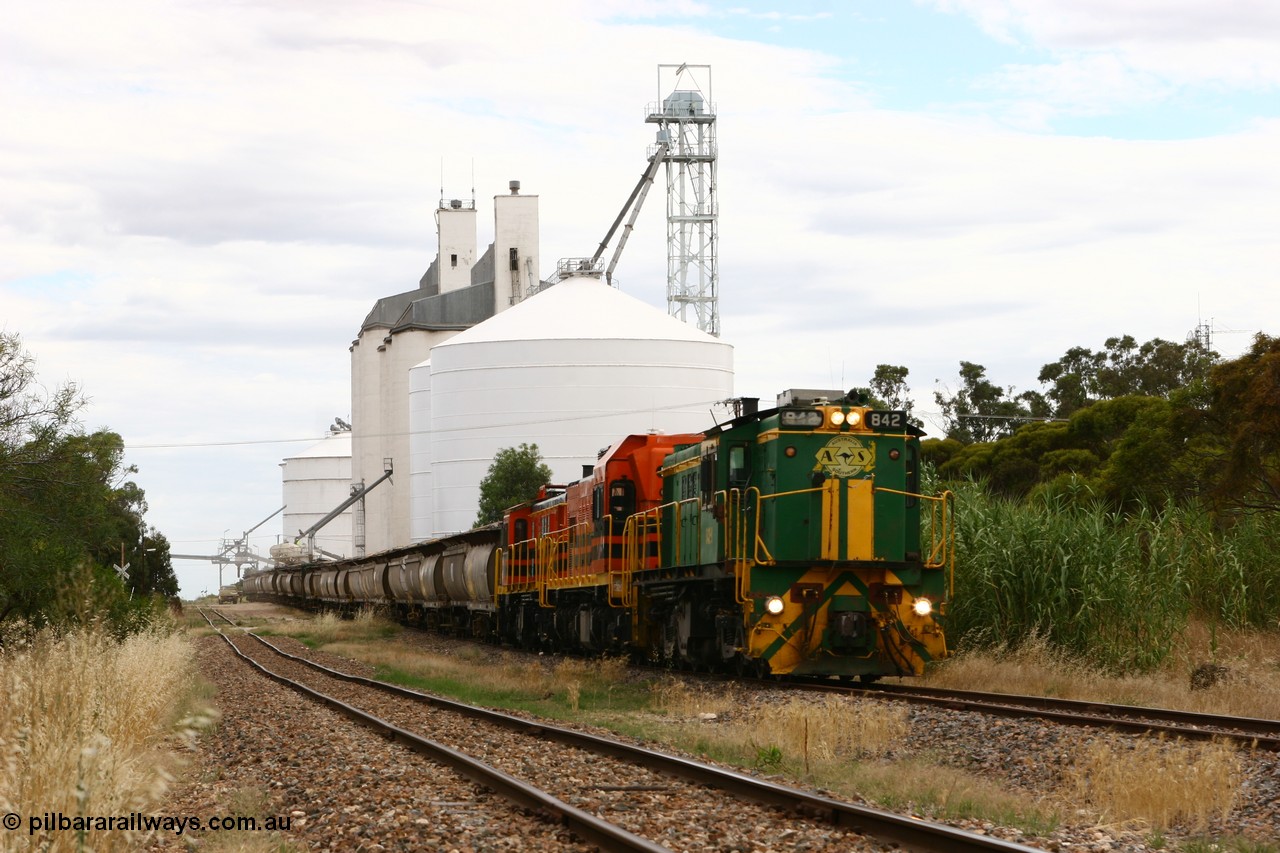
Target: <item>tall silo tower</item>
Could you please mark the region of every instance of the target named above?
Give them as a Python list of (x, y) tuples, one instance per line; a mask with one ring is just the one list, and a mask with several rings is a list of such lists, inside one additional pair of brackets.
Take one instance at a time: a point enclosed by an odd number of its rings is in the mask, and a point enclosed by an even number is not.
[(718, 208), (716, 184), (717, 158), (715, 105), (711, 97), (711, 66), (682, 64), (658, 66), (659, 101), (649, 105), (646, 121), (658, 125), (657, 142), (668, 147), (664, 158), (667, 182), (668, 313), (686, 322), (696, 319), (697, 329), (719, 337), (718, 284)]

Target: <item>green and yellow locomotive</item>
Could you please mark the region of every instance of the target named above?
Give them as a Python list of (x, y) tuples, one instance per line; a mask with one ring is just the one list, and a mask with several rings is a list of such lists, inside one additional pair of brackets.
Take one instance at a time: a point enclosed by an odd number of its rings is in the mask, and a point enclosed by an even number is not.
[(939, 618), (945, 613), (952, 577), (950, 494), (920, 495), (919, 430), (909, 424), (904, 412), (869, 409), (853, 393), (833, 399), (815, 391), (783, 393), (775, 410), (748, 413), (706, 432), (700, 442), (676, 449), (662, 464), (663, 505), (628, 520), (629, 600), (634, 602), (635, 641), (653, 657), (693, 666), (729, 664), (742, 672), (876, 677), (921, 674), (926, 663), (948, 655)]
[(790, 391), (769, 411), (758, 411), (742, 399), (740, 415), (701, 434), (625, 436), (603, 451), (575, 482), (542, 490), (538, 498), (508, 510), (502, 523), (361, 558), (278, 568), (245, 578), (246, 593), (296, 604), (347, 609), (370, 605), (390, 607), (403, 619), (475, 637), (546, 650), (629, 654), (680, 667), (735, 670), (742, 673), (875, 677), (922, 674), (925, 664), (948, 654), (941, 624), (952, 587), (951, 495), (921, 495), (919, 437), (903, 412), (872, 409), (855, 393)]

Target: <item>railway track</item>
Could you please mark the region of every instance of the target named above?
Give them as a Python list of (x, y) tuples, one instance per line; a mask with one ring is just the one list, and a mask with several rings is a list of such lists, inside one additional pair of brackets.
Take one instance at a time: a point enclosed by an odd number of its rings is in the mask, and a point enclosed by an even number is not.
[[(230, 636), (215, 627), (234, 651), (271, 676), (415, 749), (434, 755), (436, 749), (471, 779), (566, 823), (580, 837), (609, 850), (661, 850), (663, 843), (692, 847), (702, 841), (681, 842), (678, 826), (696, 814), (707, 828), (719, 825), (753, 828), (775, 843), (811, 826), (836, 835), (828, 842), (842, 849), (865, 849), (867, 836), (914, 851), (1031, 853), (1035, 848), (808, 793), (724, 769), (593, 735), (512, 716), (334, 670), (288, 653), (247, 629), (244, 634), (272, 655), (274, 671), (253, 660)], [(467, 757), (463, 751), (481, 754), (497, 768)], [(467, 744), (459, 749), (438, 743), (445, 737)], [(660, 819), (662, 809), (675, 810), (673, 822)], [(557, 756), (548, 755), (548, 742), (564, 750)], [(607, 812), (617, 824), (597, 816)], [(373, 705), (380, 717), (366, 712)], [(227, 624), (236, 624), (214, 610)]]
[[(236, 655), (269, 678), (291, 688), (400, 744), (448, 767), (477, 784), (490, 788), (510, 801), (565, 826), (578, 837), (605, 850), (662, 853), (668, 848), (631, 833), (609, 822), (569, 805), (541, 790), (461, 752), (423, 737), (267, 668), (240, 649), (233, 640), (214, 624), (205, 609), (201, 613), (212, 628), (219, 633)], [(223, 621), (235, 626), (224, 614), (214, 611)]]
[(734, 676), (733, 681), (751, 683), (770, 688), (799, 689), (905, 702), (1012, 718), (1036, 718), (1069, 725), (1106, 728), (1134, 734), (1163, 734), (1192, 741), (1223, 740), (1244, 747), (1280, 752), (1280, 720), (1274, 720), (1091, 701), (912, 685), (880, 684), (861, 686), (835, 683), (828, 679), (793, 677), (778, 679), (753, 679)]
[(764, 684), (937, 706), (957, 710), (966, 710), (1007, 717), (1033, 717), (1071, 725), (1099, 727), (1140, 734), (1164, 734), (1189, 740), (1224, 740), (1248, 747), (1280, 752), (1280, 721), (1089, 701), (905, 685), (878, 685), (870, 687), (831, 684), (818, 680), (795, 679), (781, 682), (765, 681), (758, 683)]

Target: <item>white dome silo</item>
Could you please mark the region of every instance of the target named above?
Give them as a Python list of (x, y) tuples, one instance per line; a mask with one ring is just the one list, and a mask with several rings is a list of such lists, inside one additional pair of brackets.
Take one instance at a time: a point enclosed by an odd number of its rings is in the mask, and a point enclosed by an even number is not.
[(468, 529), (475, 521), (480, 483), (499, 449), (535, 442), (558, 483), (580, 478), (583, 464), (595, 463), (597, 452), (626, 434), (697, 432), (711, 426), (710, 406), (733, 396), (733, 347), (593, 278), (577, 277), (565, 280), (433, 348), (430, 363), (430, 466), (434, 523), (431, 536)]
[[(327, 515), (350, 496), (352, 444), (350, 431), (334, 433), (295, 456), (286, 458), (281, 462), (284, 510), (283, 517), (284, 540), (290, 542)], [(348, 509), (319, 530), (315, 536), (315, 547), (340, 556), (352, 556), (352, 511)]]

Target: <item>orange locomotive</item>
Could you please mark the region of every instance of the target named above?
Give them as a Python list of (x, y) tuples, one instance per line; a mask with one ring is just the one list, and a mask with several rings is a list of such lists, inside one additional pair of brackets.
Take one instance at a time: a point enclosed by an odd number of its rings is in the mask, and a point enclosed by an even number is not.
[(676, 447), (699, 443), (702, 434), (672, 435), (631, 435), (606, 450), (595, 466), (584, 466), (584, 478), (564, 487), (544, 487), (536, 499), (508, 510), (503, 527), (503, 550), (497, 565), (496, 595), (502, 603), (497, 615), (497, 633), (502, 640), (525, 647), (620, 652), (634, 643), (643, 626), (631, 606), (627, 569), (658, 567), (658, 531), (630, 533), (628, 521), (663, 504), (663, 484), (658, 472), (664, 460)]

